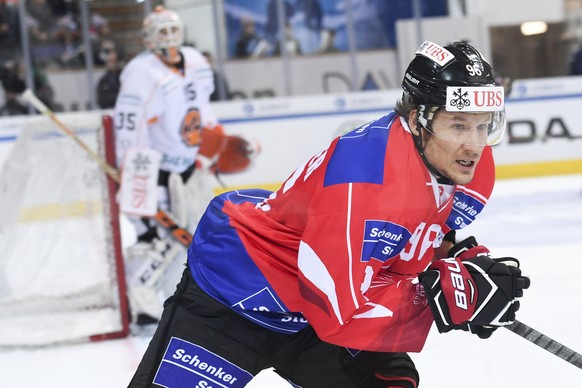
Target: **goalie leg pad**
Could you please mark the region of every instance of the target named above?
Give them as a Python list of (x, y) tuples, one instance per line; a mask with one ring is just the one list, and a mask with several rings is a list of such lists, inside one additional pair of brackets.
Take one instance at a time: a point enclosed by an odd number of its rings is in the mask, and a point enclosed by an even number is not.
[(170, 173), (168, 181), (169, 203), (170, 211), (176, 218), (176, 220), (179, 225), (185, 225), (187, 221), (187, 207), (188, 209), (186, 191), (184, 183), (180, 174), (176, 173)]
[(128, 288), (128, 295), (133, 318), (143, 313), (159, 319), (162, 312), (162, 305), (164, 297), (160, 291), (159, 283), (175, 259), (183, 252), (183, 248), (179, 243), (169, 240), (163, 240), (155, 239), (152, 243), (139, 242), (128, 249), (128, 253), (126, 263), (126, 273)]
[(187, 222), (188, 230), (194, 233), (195, 230), (200, 219), (204, 213), (208, 205), (214, 196), (213, 185), (215, 178), (209, 170), (201, 168), (202, 169), (196, 169), (193, 175), (187, 180), (185, 185), (186, 193), (185, 201), (187, 204)]

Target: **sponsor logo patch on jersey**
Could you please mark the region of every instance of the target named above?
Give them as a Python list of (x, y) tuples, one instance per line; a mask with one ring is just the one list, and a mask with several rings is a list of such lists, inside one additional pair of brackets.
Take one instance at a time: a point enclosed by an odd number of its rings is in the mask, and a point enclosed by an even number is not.
[(208, 350), (200, 346), (176, 337), (172, 337), (161, 362), (153, 382), (163, 387), (184, 388), (201, 388), (239, 386), (244, 386), (253, 378), (252, 374)]
[(412, 234), (404, 227), (398, 224), (392, 222), (379, 220), (365, 220), (364, 237), (362, 250), (361, 261), (367, 262), (373, 259), (379, 260), (383, 263), (399, 254), (405, 246)]
[(198, 146), (201, 142), (201, 136), (202, 132), (201, 117), (199, 110), (196, 108), (189, 108), (182, 122), (180, 133), (184, 143), (189, 146)]
[(288, 312), (284, 306), (280, 304), (272, 291), (267, 286), (258, 292), (236, 303), (232, 307), (234, 310), (261, 325), (265, 327), (287, 333), (295, 333), (305, 328), (309, 322), (299, 313)]
[(429, 41), (424, 41), (421, 45), (416, 52), (417, 55), (422, 55), (432, 60), (441, 66), (445, 65), (454, 59), (454, 55), (449, 51), (443, 47), (433, 42)]
[(498, 111), (504, 110), (504, 91), (503, 87), (467, 87), (447, 86), (446, 111), (463, 112)]
[(454, 197), (453, 207), (446, 223), (451, 229), (458, 230), (472, 223), (476, 217), (481, 212), (485, 205), (482, 201), (467, 193), (459, 192), (455, 192)]

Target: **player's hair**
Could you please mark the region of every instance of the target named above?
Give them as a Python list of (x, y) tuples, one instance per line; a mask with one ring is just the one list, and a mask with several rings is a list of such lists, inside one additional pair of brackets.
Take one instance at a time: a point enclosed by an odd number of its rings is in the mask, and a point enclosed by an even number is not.
[(410, 95), (403, 91), (401, 98), (396, 102), (395, 112), (400, 116), (408, 119), (409, 115), (411, 111), (418, 108), (418, 105)]

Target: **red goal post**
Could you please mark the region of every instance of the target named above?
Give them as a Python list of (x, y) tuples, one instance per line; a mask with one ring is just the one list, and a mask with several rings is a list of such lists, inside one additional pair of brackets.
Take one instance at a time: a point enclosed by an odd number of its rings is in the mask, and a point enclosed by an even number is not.
[[(122, 251), (119, 212), (115, 198), (116, 184), (83, 149), (64, 133), (46, 116), (23, 117), (20, 133), (0, 172), (0, 347), (34, 346), (124, 337), (129, 333), (127, 303)], [(59, 119), (83, 141), (111, 165), (115, 165), (113, 130), (111, 118), (99, 112), (60, 114)]]

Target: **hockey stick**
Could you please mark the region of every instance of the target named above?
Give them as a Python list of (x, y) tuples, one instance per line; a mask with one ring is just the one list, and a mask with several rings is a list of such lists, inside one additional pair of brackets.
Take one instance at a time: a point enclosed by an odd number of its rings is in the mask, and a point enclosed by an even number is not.
[(582, 369), (582, 355), (536, 330), (517, 320), (515, 320), (512, 324), (503, 327), (522, 337), (536, 345), (557, 356), (577, 367)]
[[(96, 161), (106, 174), (114, 181), (119, 184), (120, 182), (120, 174), (118, 170), (109, 164), (95, 152), (86, 144), (51, 111), (30, 89), (26, 89), (22, 94), (22, 98), (30, 104), (41, 113), (49, 117), (62, 131), (76, 142), (79, 146), (85, 150), (94, 161)], [(163, 210), (158, 209), (157, 213), (152, 217), (163, 227), (167, 229), (175, 239), (186, 247), (190, 245), (192, 238), (190, 232), (178, 225), (171, 214)]]

